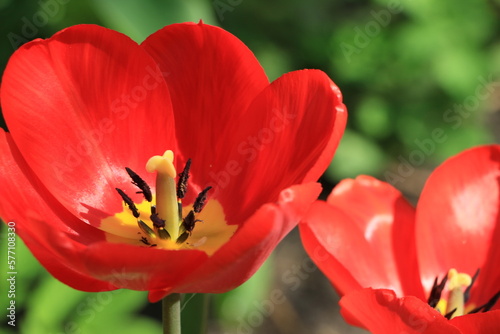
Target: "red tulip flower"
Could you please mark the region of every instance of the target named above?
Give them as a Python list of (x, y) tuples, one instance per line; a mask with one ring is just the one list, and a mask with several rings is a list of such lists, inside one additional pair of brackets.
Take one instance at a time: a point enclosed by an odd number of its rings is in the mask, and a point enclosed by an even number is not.
[(0, 215), (5, 222), (14, 221), (18, 233), (34, 255), (52, 275), (73, 288), (85, 291), (101, 291), (122, 288), (149, 291), (149, 300), (156, 301), (171, 293), (228, 291), (244, 282), (255, 272), (276, 245), (297, 223), (321, 190), (316, 181), (329, 164), (345, 126), (346, 112), (338, 87), (320, 70), (305, 70), (288, 73), (271, 83), (251, 51), (238, 39), (222, 29), (208, 25), (187, 23), (168, 26), (150, 36), (140, 45), (120, 33), (94, 25), (80, 25), (68, 28), (45, 40), (36, 40), (24, 45), (13, 54), (5, 70), (1, 87), (1, 105), (9, 131), (0, 134)]
[(470, 149), (448, 160), (435, 170), (427, 181), (415, 210), (404, 198), (401, 193), (389, 184), (367, 176), (341, 181), (326, 200), (314, 203), (304, 222), (300, 224), (301, 236), (306, 250), (343, 298), (340, 302), (344, 318), (350, 323), (367, 329), (376, 334), (429, 333), (500, 333), (500, 306), (496, 302), (500, 295), (500, 215), (500, 145), (493, 145)]

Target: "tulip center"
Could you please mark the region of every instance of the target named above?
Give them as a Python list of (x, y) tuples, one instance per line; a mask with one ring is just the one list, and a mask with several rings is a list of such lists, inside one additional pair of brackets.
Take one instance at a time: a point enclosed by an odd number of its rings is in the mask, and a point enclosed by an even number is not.
[[(182, 210), (181, 198), (178, 198), (175, 179), (177, 175), (176, 170), (173, 164), (173, 152), (169, 150), (162, 156), (154, 156), (150, 158), (146, 165), (146, 170), (151, 173), (157, 172), (156, 181), (156, 208), (152, 214), (153, 226), (157, 231), (157, 235), (162, 239), (174, 240), (177, 242), (182, 242), (187, 238), (187, 234), (192, 230), (196, 221), (194, 215), (190, 224), (193, 226), (186, 228), (188, 224), (182, 224)], [(209, 187), (202, 192), (204, 197), (199, 200), (200, 212), (206, 199), (206, 192), (211, 189)], [(182, 182), (182, 176), (180, 182)]]
[[(460, 273), (455, 269), (450, 269), (447, 275), (446, 275), (439, 284), (436, 276), (428, 301), (428, 304), (440, 312), (444, 316), (449, 319), (466, 314), (489, 311), (495, 304), (500, 297), (500, 292), (495, 295), (485, 304), (479, 307), (476, 307), (472, 304), (467, 304), (472, 286), (479, 274), (479, 270), (475, 273), (473, 277), (465, 273)], [(443, 293), (443, 292), (447, 284), (447, 293)]]
[(199, 193), (194, 202), (186, 206), (182, 206), (182, 200), (186, 194), (191, 160), (187, 162), (183, 171), (178, 174), (173, 164), (174, 156), (173, 152), (169, 150), (161, 156), (153, 156), (146, 164), (146, 171), (156, 174), (156, 190), (154, 194), (145, 181), (137, 174), (128, 168), (126, 169), (134, 184), (144, 196), (144, 200), (139, 203), (134, 203), (131, 198), (120, 189), (116, 189), (123, 200), (123, 211), (101, 220), (101, 229), (107, 232), (107, 240), (113, 242), (134, 244), (140, 246), (154, 247), (168, 249), (179, 249), (194, 248), (202, 250), (211, 255), (221, 246), (229, 240), (236, 230), (237, 225), (227, 225), (223, 209), (220, 203), (216, 200), (206, 200), (212, 187), (207, 187)]
[(472, 285), (472, 279), (470, 275), (464, 273), (460, 273), (455, 269), (450, 269), (446, 278), (448, 285), (448, 295), (446, 299), (442, 298), (439, 300), (435, 308), (444, 315), (449, 315), (448, 318), (452, 318), (457, 316), (464, 315), (464, 310), (465, 298), (464, 293), (468, 287)]

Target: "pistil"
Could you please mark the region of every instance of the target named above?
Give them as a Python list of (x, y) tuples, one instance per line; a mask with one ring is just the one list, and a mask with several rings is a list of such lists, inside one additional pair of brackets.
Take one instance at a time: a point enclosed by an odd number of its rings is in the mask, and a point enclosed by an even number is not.
[[(439, 284), (436, 276), (428, 301), (428, 304), (432, 307), (436, 309), (448, 319), (451, 319), (457, 316), (465, 315), (465, 308), (464, 306), (468, 299), (468, 295), (470, 291), (470, 287), (477, 276), (477, 272), (473, 279), (470, 275), (464, 273), (460, 273), (455, 269), (450, 269), (448, 273)], [(441, 297), (441, 296), (446, 284), (448, 292), (446, 299)]]
[(156, 215), (165, 222), (164, 228), (172, 240), (177, 240), (180, 234), (179, 232), (179, 228), (181, 221), (179, 214), (179, 209), (175, 179), (177, 175), (173, 162), (174, 156), (172, 150), (167, 150), (163, 156), (154, 156), (147, 161), (146, 168), (147, 172), (157, 172), (156, 179)]
[(449, 293), (447, 306), (446, 311), (447, 314), (450, 314), (450, 319), (459, 316), (464, 315), (464, 289), (471, 285), (472, 279), (468, 274), (462, 273), (458, 273), (456, 269), (450, 269), (448, 275), (448, 285)]

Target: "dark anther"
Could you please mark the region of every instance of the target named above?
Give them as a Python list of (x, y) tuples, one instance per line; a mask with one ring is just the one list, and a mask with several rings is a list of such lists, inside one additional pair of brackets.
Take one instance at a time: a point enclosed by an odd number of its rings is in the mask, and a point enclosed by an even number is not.
[(137, 192), (137, 194), (142, 193), (147, 201), (150, 202), (152, 201), (152, 195), (151, 190), (148, 184), (136, 173), (129, 168), (127, 167), (125, 168), (128, 174), (131, 178), (134, 185), (138, 187), (141, 191)]
[(213, 187), (209, 186), (200, 192), (194, 203), (193, 208), (194, 212), (197, 213), (201, 212), (201, 209), (202, 211), (204, 205), (207, 198), (207, 192)]
[(157, 213), (153, 213), (155, 214), (151, 214), (150, 218), (153, 223), (153, 226), (156, 228), (164, 228), (165, 226), (165, 220), (161, 219), (158, 215)]
[(178, 202), (178, 216), (181, 217), (182, 217), (182, 208), (183, 210), (182, 204), (179, 200)]
[(134, 203), (128, 195), (120, 189), (119, 188), (115, 188), (124, 201), (132, 212), (135, 218), (138, 218), (140, 215), (137, 208)]
[(182, 233), (177, 239), (176, 242), (177, 244), (181, 244), (185, 242), (189, 236), (189, 233), (187, 232)]
[(441, 297), (441, 294), (444, 288), (447, 281), (447, 274), (439, 284), (438, 283), (438, 277), (436, 277), (428, 299), (428, 304), (433, 308), (435, 308), (439, 301)]
[(191, 164), (191, 159), (188, 159), (185, 166), (183, 171), (179, 174), (179, 179), (177, 185), (177, 197), (180, 199), (184, 198), (185, 195), (187, 191), (187, 187), (189, 175), (189, 172)]
[(170, 235), (167, 230), (166, 230), (163, 228), (158, 228), (157, 231), (158, 235), (160, 238), (161, 239), (170, 239)]
[(151, 206), (151, 214), (154, 214), (152, 215), (156, 214), (156, 206), (152, 205), (154, 206)]
[(486, 303), (483, 305), (476, 308), (469, 312), (469, 314), (481, 312), (486, 312), (490, 310), (496, 303), (500, 298), (500, 291), (499, 291)]
[(194, 229), (195, 225), (196, 222), (201, 221), (196, 219), (195, 220), (195, 215), (193, 210), (191, 210), (186, 216), (183, 220), (182, 224), (186, 231), (190, 234), (193, 229)]
[(146, 224), (141, 220), (138, 220), (138, 225), (141, 230), (147, 235), (151, 237), (152, 236), (155, 234), (153, 230)]
[(455, 308), (443, 316), (448, 320), (450, 320), (454, 313), (456, 312), (457, 308)]
[(473, 285), (479, 274), (480, 270), (481, 269), (477, 269), (477, 270), (472, 278), (471, 283), (466, 289), (464, 292), (464, 302), (467, 302), (469, 300), (470, 296), (470, 292)]

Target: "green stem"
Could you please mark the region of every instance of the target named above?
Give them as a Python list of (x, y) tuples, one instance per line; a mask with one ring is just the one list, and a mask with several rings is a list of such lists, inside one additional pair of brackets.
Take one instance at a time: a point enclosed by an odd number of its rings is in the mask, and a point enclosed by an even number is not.
[[(183, 295), (182, 312), (186, 316), (182, 318), (181, 327), (185, 333), (202, 334), (206, 334), (208, 325), (209, 305), (209, 299), (211, 296), (210, 294), (198, 293), (190, 294)], [(199, 320), (192, 321), (197, 318)]]
[(162, 310), (163, 332), (165, 334), (181, 334), (181, 295), (177, 293), (173, 293), (166, 296), (162, 301)]

